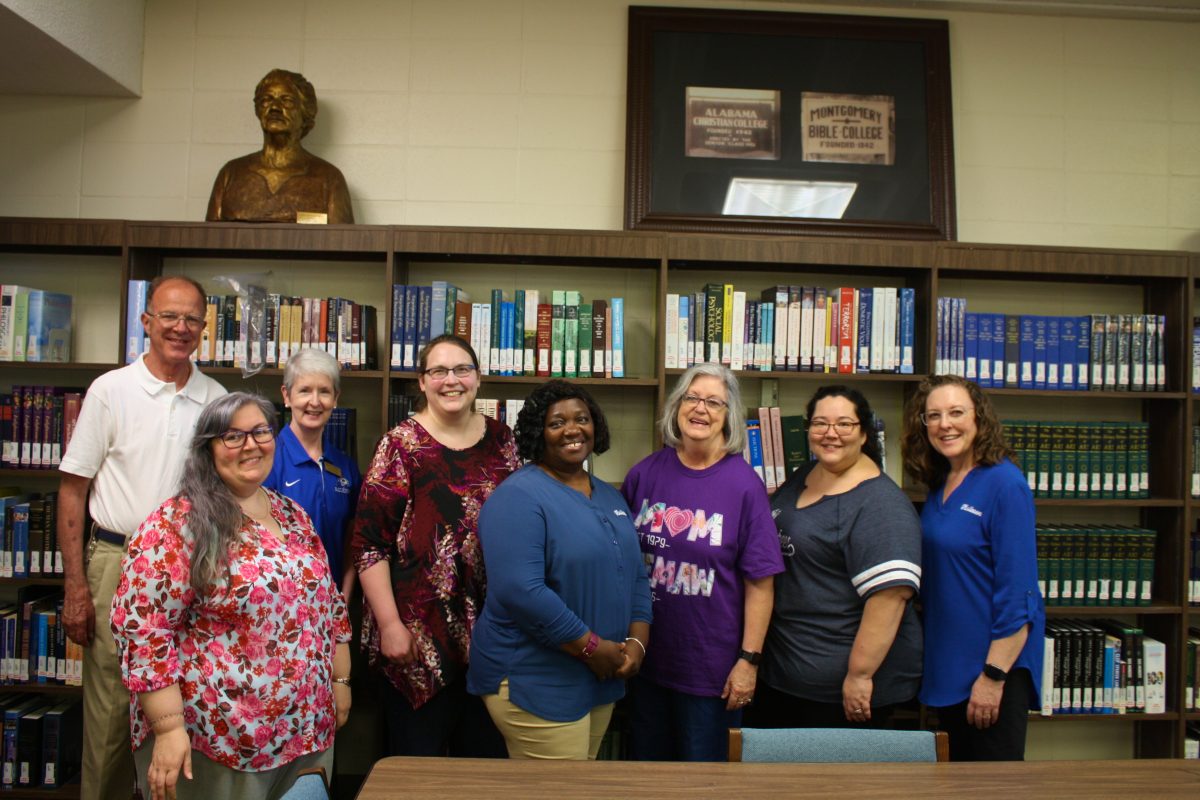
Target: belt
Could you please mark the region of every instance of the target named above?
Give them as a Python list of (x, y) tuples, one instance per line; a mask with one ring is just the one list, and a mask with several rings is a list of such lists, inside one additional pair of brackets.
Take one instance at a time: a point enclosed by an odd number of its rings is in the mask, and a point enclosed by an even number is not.
[(127, 536), (123, 534), (102, 528), (97, 525), (93, 525), (92, 531), (92, 535), (95, 539), (121, 547), (125, 546)]

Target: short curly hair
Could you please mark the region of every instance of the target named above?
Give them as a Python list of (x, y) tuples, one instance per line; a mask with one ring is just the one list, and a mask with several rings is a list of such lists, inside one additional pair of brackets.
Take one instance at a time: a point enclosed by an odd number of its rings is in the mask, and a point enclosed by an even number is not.
[(563, 400), (578, 399), (585, 403), (593, 420), (594, 433), (593, 452), (600, 455), (610, 448), (610, 432), (603, 412), (589, 392), (580, 385), (557, 379), (548, 381), (535, 388), (526, 399), (524, 405), (519, 413), (515, 430), (515, 436), (521, 457), (531, 463), (539, 463), (545, 451), (544, 430), (546, 415), (553, 405)]

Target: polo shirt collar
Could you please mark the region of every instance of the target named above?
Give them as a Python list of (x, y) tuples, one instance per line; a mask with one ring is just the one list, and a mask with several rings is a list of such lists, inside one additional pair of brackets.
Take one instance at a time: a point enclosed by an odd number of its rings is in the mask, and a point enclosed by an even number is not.
[(282, 446), (283, 454), (289, 463), (296, 466), (315, 463), (291, 429), (289, 425), (284, 425), (277, 437), (277, 447)]
[[(165, 391), (171, 391), (174, 385), (160, 380), (152, 374), (144, 362), (146, 357), (143, 352), (134, 363), (135, 370), (139, 384), (147, 394), (153, 396)], [(206, 392), (202, 385), (205, 379), (194, 363), (189, 363), (190, 372), (188, 381), (177, 393), (194, 402), (205, 403)]]

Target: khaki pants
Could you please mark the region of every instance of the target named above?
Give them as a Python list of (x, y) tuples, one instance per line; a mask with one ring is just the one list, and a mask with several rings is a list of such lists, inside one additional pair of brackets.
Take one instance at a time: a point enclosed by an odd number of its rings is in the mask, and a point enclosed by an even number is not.
[(111, 601), (121, 574), (122, 547), (104, 541), (95, 541), (86, 566), (87, 578), (95, 609), (95, 632), (92, 646), (83, 649), (83, 700), (84, 740), (82, 758), (81, 800), (124, 800), (131, 796), (134, 777), (129, 716), (129, 690), (122, 684), (116, 647), (110, 625)]
[(483, 700), (493, 721), (505, 740), (510, 759), (525, 759), (595, 760), (613, 712), (613, 703), (597, 706), (578, 720), (570, 722), (559, 722), (542, 719), (518, 707), (510, 701), (508, 679), (501, 682), (498, 693), (484, 696)]
[[(327, 779), (332, 778), (333, 747), (325, 751), (306, 755), (275, 769), (262, 772), (244, 772), (224, 766), (193, 750), (191, 756), (193, 779), (188, 781), (181, 773), (176, 786), (176, 800), (275, 800), (291, 788), (301, 771), (317, 767), (325, 768)], [(152, 734), (134, 754), (142, 793), (146, 800), (152, 797), (147, 776), (152, 757), (154, 738)]]

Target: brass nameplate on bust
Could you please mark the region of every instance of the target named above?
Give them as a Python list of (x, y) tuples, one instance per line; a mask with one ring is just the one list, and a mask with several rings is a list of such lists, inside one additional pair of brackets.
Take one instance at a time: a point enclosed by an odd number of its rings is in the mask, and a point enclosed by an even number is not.
[(314, 212), (296, 211), (296, 219), (297, 223), (308, 224), (328, 224), (328, 213), (322, 213)]

